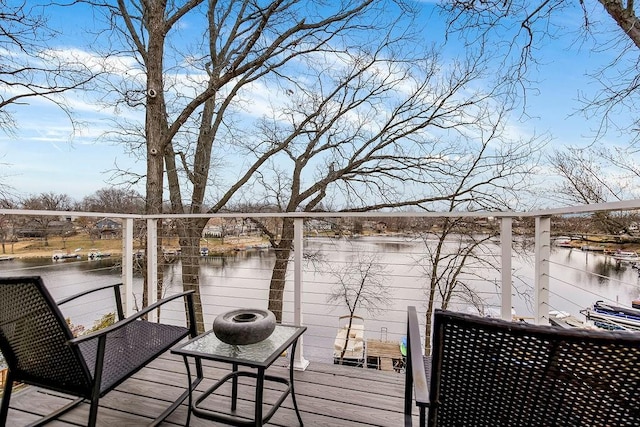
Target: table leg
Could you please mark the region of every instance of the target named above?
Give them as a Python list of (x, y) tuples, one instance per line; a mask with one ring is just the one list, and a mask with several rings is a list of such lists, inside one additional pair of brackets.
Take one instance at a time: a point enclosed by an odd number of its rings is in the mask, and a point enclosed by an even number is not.
[[(176, 410), (182, 403), (185, 399), (189, 398), (189, 409), (191, 406), (191, 393), (201, 381), (203, 377), (201, 364), (201, 360), (197, 358), (195, 359), (196, 369), (196, 376), (194, 380), (191, 379), (190, 370), (186, 356), (184, 359), (187, 371), (188, 385), (188, 389), (183, 392), (166, 410), (152, 421), (147, 427), (156, 427), (163, 424), (164, 420)], [(187, 419), (187, 426), (189, 422)]]
[(295, 395), (294, 382), (294, 358), (298, 340), (296, 339), (293, 344), (292, 347), (291, 355), (289, 363), (290, 389), (293, 405), (299, 422), (301, 427), (303, 426), (303, 422), (299, 411)]
[(263, 426), (262, 418), (263, 419), (262, 413), (263, 407), (263, 394), (264, 390), (265, 370), (264, 368), (258, 368), (258, 371), (256, 381), (255, 407), (255, 414), (254, 418), (256, 426)]
[(195, 364), (196, 368), (196, 376), (198, 380), (197, 381), (196, 386), (203, 378), (202, 361), (200, 358), (196, 357), (194, 357)]
[(190, 425), (190, 421), (192, 402), (192, 384), (190, 368), (187, 356), (183, 356), (184, 362), (186, 367), (188, 382), (188, 399), (187, 416), (185, 424), (186, 427)]
[[(237, 402), (238, 380), (238, 375), (233, 375), (232, 379), (231, 410), (233, 412), (236, 410), (237, 406)], [(239, 368), (237, 363), (233, 363), (232, 366), (232, 372), (237, 372)]]

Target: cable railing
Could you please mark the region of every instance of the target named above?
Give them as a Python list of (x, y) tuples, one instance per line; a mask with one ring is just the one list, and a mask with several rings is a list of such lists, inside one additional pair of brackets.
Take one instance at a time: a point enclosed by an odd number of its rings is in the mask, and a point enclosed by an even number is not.
[[(522, 213), (372, 213), (350, 214), (326, 213), (179, 215), (144, 216), (103, 213), (0, 210), (4, 239), (9, 239), (11, 227), (21, 230), (22, 236), (13, 236), (11, 246), (6, 242), (0, 263), (0, 275), (41, 275), (57, 300), (82, 289), (122, 281), (126, 310), (130, 313), (142, 307), (143, 286), (147, 282), (149, 302), (182, 290), (186, 282), (198, 285), (204, 329), (209, 329), (216, 315), (235, 308), (268, 308), (275, 267), (283, 257), (287, 259), (282, 296), (282, 323), (301, 323), (307, 326), (301, 357), (307, 360), (332, 361), (336, 332), (343, 326), (339, 317), (350, 314), (360, 279), (366, 284), (352, 314), (363, 317), (367, 340), (399, 342), (405, 334), (406, 306), (415, 305), (424, 324), (433, 273), (443, 282), (456, 280), (459, 285), (449, 298), (448, 309), (506, 318), (516, 317), (543, 324), (553, 310), (576, 314), (597, 299), (623, 302), (640, 294), (628, 271), (593, 272), (591, 263), (602, 255), (589, 253), (586, 263), (551, 246), (551, 234), (559, 235), (565, 230), (552, 230), (550, 218), (577, 212), (582, 214), (604, 210), (628, 212), (640, 207), (640, 201)], [(468, 228), (449, 235), (444, 241), (438, 270), (433, 272), (432, 261), (440, 230), (419, 228), (420, 219), (428, 216), (430, 227), (441, 217), (467, 217)], [(98, 300), (70, 308), (70, 321), (88, 327), (105, 314), (96, 309), (103, 301)], [(258, 222), (279, 241), (278, 228), (285, 218), (292, 218), (296, 227), (291, 248), (273, 248)], [(455, 255), (475, 243), (478, 234), (486, 237), (455, 278)], [(185, 321), (180, 303), (167, 306), (159, 315), (177, 322)], [(37, 227), (33, 219), (45, 216), (68, 222), (55, 228)], [(445, 289), (434, 288), (435, 307), (448, 297)], [(54, 250), (70, 254), (69, 259), (58, 261), (51, 259)], [(400, 216), (407, 229), (394, 229), (388, 225)], [(362, 280), (365, 269), (376, 267), (375, 273)], [(88, 259), (90, 249), (101, 253), (100, 258)], [(206, 224), (190, 228), (196, 219)], [(110, 228), (98, 229), (98, 220)]]
[(583, 252), (578, 249), (563, 249), (567, 251), (580, 251), (579, 254), (590, 258), (590, 262), (616, 270), (615, 274), (593, 271), (552, 260), (548, 261), (554, 270), (549, 277), (554, 282), (551, 289), (559, 289), (560, 285), (571, 291), (562, 293), (556, 291), (552, 291), (554, 302), (549, 302), (552, 310), (579, 313), (597, 301), (601, 301), (611, 304), (627, 306), (640, 295), (640, 286), (639, 275), (635, 265), (631, 263), (622, 263), (612, 258), (610, 254)]

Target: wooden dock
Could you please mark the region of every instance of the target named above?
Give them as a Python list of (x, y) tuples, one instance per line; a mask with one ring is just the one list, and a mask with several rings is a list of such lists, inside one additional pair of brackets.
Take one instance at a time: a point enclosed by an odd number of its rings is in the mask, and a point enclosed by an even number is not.
[[(404, 375), (400, 373), (312, 362), (305, 371), (295, 372), (295, 389), (298, 404), (305, 426), (373, 426), (396, 427), (403, 424), (403, 409)], [(98, 426), (130, 426), (147, 425), (159, 414), (187, 387), (186, 371), (182, 358), (166, 353), (101, 399), (98, 414)], [(53, 411), (69, 401), (70, 397), (36, 388), (24, 386), (13, 392), (7, 426), (24, 426), (37, 420), (40, 416)], [(291, 397), (287, 397), (268, 424), (275, 426), (294, 426), (298, 425)], [(85, 425), (88, 415), (89, 404), (82, 404), (49, 425), (57, 427)], [(229, 364), (204, 362), (205, 379), (199, 386), (194, 397), (207, 388), (217, 379), (229, 372)], [(250, 378), (240, 383), (238, 413), (251, 415), (254, 393)], [(209, 405), (217, 410), (229, 409), (230, 387), (221, 387), (220, 392)], [(186, 420), (187, 407), (185, 402), (161, 426), (184, 425)], [(281, 376), (288, 376), (287, 360), (283, 358), (267, 371)], [(225, 425), (192, 417), (190, 426), (220, 426)], [(269, 403), (272, 395), (276, 395), (278, 386), (265, 390), (265, 404)]]
[(368, 365), (384, 371), (400, 371), (401, 367), (402, 355), (400, 351), (400, 347), (398, 341), (385, 341), (372, 339), (368, 339), (366, 344), (367, 360)]

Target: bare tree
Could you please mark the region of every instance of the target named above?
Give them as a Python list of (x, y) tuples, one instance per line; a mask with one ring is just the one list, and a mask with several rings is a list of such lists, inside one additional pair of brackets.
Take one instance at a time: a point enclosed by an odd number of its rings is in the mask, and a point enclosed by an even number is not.
[[(606, 53), (604, 65), (588, 71), (597, 89), (593, 94), (587, 95), (581, 90), (575, 110), (586, 117), (592, 125), (593, 140), (601, 143), (607, 134), (615, 133), (618, 144), (604, 143), (595, 149), (605, 158), (618, 157), (619, 150), (625, 152), (622, 164), (632, 164), (638, 153), (640, 118), (636, 115), (639, 92), (638, 77), (640, 34), (638, 17), (639, 9), (633, 0), (599, 0), (595, 2), (568, 0), (530, 2), (523, 0), (497, 1), (454, 0), (441, 3), (449, 23), (449, 31), (462, 34), (470, 49), (478, 39), (493, 41), (496, 51), (496, 75), (520, 90), (518, 98), (525, 99), (529, 89), (535, 90), (535, 72), (543, 68), (547, 58), (542, 57), (541, 47), (550, 41), (554, 42), (565, 41), (567, 46), (584, 46), (584, 54), (595, 55)], [(612, 20), (603, 19), (604, 11)], [(616, 26), (617, 30), (611, 31), (611, 24)]]
[[(215, 198), (207, 212), (217, 212), (225, 208), (235, 195), (273, 154), (284, 150), (282, 146), (265, 149), (258, 145), (259, 154), (245, 170), (235, 174), (237, 181), (226, 187), (215, 170), (212, 177), (211, 168), (217, 164), (214, 148), (220, 150), (220, 156), (245, 137), (244, 128), (235, 123), (235, 115), (244, 113), (251, 99), (263, 80), (270, 78), (274, 88), (279, 86), (278, 79), (287, 80), (280, 70), (300, 57), (333, 48), (331, 44), (347, 35), (363, 34), (375, 28), (371, 16), (378, 15), (384, 3), (371, 0), (356, 0), (344, 2), (329, 8), (315, 2), (290, 0), (259, 3), (248, 0), (236, 0), (224, 2), (207, 2), (192, 0), (182, 4), (151, 2), (100, 2), (110, 14), (108, 21), (120, 26), (112, 33), (125, 38), (119, 54), (127, 53), (139, 61), (142, 78), (125, 80), (114, 87), (121, 95), (118, 105), (131, 108), (144, 107), (146, 116), (144, 129), (130, 127), (125, 121), (120, 136), (136, 147), (145, 147), (147, 165), (146, 180), (146, 214), (160, 213), (162, 208), (164, 176), (168, 179), (172, 212), (203, 212), (207, 188), (215, 188)], [(185, 259), (194, 259), (205, 220), (183, 221), (178, 229)], [(174, 43), (180, 32), (180, 21), (192, 18), (203, 31), (200, 39), (190, 34), (191, 44)], [(188, 262), (183, 265), (183, 281), (185, 289), (198, 289), (198, 265)], [(177, 67), (181, 64), (187, 65), (181, 74)], [(201, 303), (196, 293), (196, 307)]]
[[(134, 148), (145, 147), (147, 160), (145, 213), (156, 214), (162, 211), (163, 183), (166, 175), (172, 212), (219, 212), (250, 199), (279, 212), (312, 211), (338, 205), (343, 210), (365, 211), (415, 206), (430, 210), (454, 194), (475, 199), (482, 208), (517, 187), (524, 169), (507, 165), (513, 159), (528, 158), (537, 150), (535, 139), (516, 142), (501, 131), (506, 114), (504, 93), (476, 83), (484, 81), (491, 58), (481, 50), (457, 60), (441, 59), (438, 48), (410, 48), (418, 34), (410, 15), (399, 19), (384, 8), (387, 2), (368, 0), (342, 2), (331, 8), (308, 1), (277, 1), (261, 4), (249, 0), (208, 3), (194, 0), (181, 5), (141, 2), (104, 3), (125, 40), (123, 49), (139, 61), (140, 80), (129, 77), (118, 86), (120, 107), (145, 108), (145, 129), (123, 127), (119, 136)], [(264, 223), (262, 227), (277, 253), (270, 286), (269, 307), (281, 321), (283, 292), (293, 235), (293, 221), (285, 219), (276, 229)], [(205, 218), (177, 222), (183, 257), (183, 285), (199, 292), (197, 254)], [(468, 181), (462, 189), (451, 190), (448, 177), (461, 173), (480, 176), (458, 168), (461, 140), (480, 146), (481, 157), (495, 159), (494, 168), (477, 182)], [(202, 38), (190, 36), (191, 44), (179, 43), (180, 21), (187, 16), (203, 25)], [(255, 99), (264, 99), (262, 121), (250, 121)], [(476, 189), (489, 180), (497, 190), (495, 197)]]
[(555, 150), (550, 159), (551, 164), (555, 170), (563, 179), (554, 194), (564, 202), (570, 204), (602, 203), (608, 201), (620, 200), (623, 193), (617, 182), (613, 182), (604, 172), (600, 159), (593, 157), (591, 151), (568, 147), (564, 150)]
[[(511, 210), (525, 205), (537, 163), (536, 159), (540, 154), (543, 145), (535, 145), (528, 141), (501, 143), (502, 149), (494, 152), (491, 147), (502, 138), (500, 126), (490, 126), (475, 143), (458, 142), (450, 156), (455, 162), (443, 162), (440, 181), (449, 191), (449, 198), (439, 204), (441, 211), (455, 212), (462, 211), (470, 212), (484, 210)], [(446, 309), (454, 295), (464, 295), (467, 300), (478, 303), (482, 299), (470, 283), (478, 271), (498, 270), (498, 263), (487, 249), (487, 243), (497, 233), (490, 229), (479, 229), (471, 218), (444, 218), (435, 222), (432, 232), (423, 236), (427, 255), (419, 264), (424, 266), (427, 283), (426, 287), (425, 342), (426, 351), (430, 351), (431, 323), (433, 311), (439, 303), (439, 308)]]
[[(22, 200), (20, 204), (23, 209), (34, 210), (69, 211), (73, 203), (71, 198), (66, 194), (61, 194), (49, 192), (30, 196)], [(49, 246), (48, 238), (52, 231), (52, 225), (60, 222), (60, 218), (55, 216), (29, 216), (30, 224), (24, 223), (22, 227), (36, 228), (42, 236), (45, 246)], [(69, 230), (67, 225), (56, 230), (64, 236), (64, 232)]]
[[(2, 248), (2, 254), (6, 254), (6, 245), (9, 238), (13, 242), (15, 230), (16, 220), (16, 215), (0, 215), (0, 244)], [(0, 208), (5, 209), (16, 209), (16, 203), (13, 199), (6, 197), (0, 197)], [(11, 253), (13, 253), (13, 244), (11, 247)]]
[(134, 190), (112, 187), (106, 187), (96, 191), (95, 193), (84, 198), (81, 203), (81, 209), (86, 211), (120, 213), (131, 213), (129, 214), (142, 213), (144, 210), (144, 197)]
[(56, 38), (56, 31), (49, 26), (44, 12), (47, 8), (41, 4), (35, 6), (25, 0), (16, 2), (0, 0), (0, 48), (3, 53), (0, 62), (0, 130), (11, 134), (17, 125), (14, 116), (14, 110), (28, 105), (30, 101), (35, 98), (48, 101), (56, 105), (71, 118), (72, 111), (61, 95), (72, 90), (81, 89), (95, 77), (95, 73), (83, 59), (75, 56), (73, 52), (68, 50), (64, 52), (51, 47), (49, 43)]
[[(635, 191), (633, 175), (615, 174), (609, 165), (611, 160), (606, 158), (608, 150), (604, 153), (595, 148), (580, 149), (573, 147), (567, 147), (562, 150), (555, 150), (549, 159), (551, 166), (562, 180), (555, 186), (554, 198), (566, 204), (580, 204), (601, 203), (621, 200), (632, 197)], [(617, 234), (628, 226), (631, 221), (623, 216), (609, 212), (597, 212), (592, 215), (593, 222), (599, 231), (609, 234)], [(633, 160), (624, 160), (630, 165)]]
[(497, 234), (483, 230), (474, 230), (472, 219), (464, 218), (444, 218), (435, 225), (437, 230), (433, 233), (427, 233), (422, 236), (426, 253), (425, 259), (420, 259), (418, 264), (423, 267), (427, 282), (426, 290), (425, 341), (425, 354), (430, 354), (430, 344), (432, 328), (432, 316), (435, 308), (447, 309), (453, 298), (457, 297), (472, 303), (476, 307), (481, 307), (484, 299), (472, 284), (481, 270), (485, 275), (487, 271), (497, 270), (496, 261), (486, 248), (487, 243)]
[[(584, 53), (591, 56), (602, 55), (604, 65), (588, 70), (596, 91), (588, 95), (581, 89), (574, 114), (581, 114), (587, 119), (593, 133), (590, 147), (568, 147), (556, 150), (550, 157), (551, 166), (558, 174), (560, 182), (555, 191), (547, 193), (552, 200), (568, 203), (595, 203), (637, 197), (638, 179), (639, 119), (637, 111), (639, 93), (638, 76), (640, 34), (638, 17), (640, 11), (633, 0), (599, 0), (595, 2), (568, 0), (530, 2), (521, 0), (493, 1), (454, 0), (442, 3), (449, 22), (449, 30), (463, 35), (470, 46), (478, 39), (491, 40), (496, 44), (496, 61), (500, 66), (495, 73), (518, 88), (526, 101), (527, 89), (535, 88), (535, 71), (545, 68), (542, 46), (551, 41), (557, 44), (563, 41), (567, 47), (581, 46)], [(617, 234), (629, 224), (629, 219), (603, 212), (592, 216), (594, 228), (602, 232)], [(608, 140), (611, 135), (615, 136), (615, 140)]]
[(336, 303), (346, 306), (349, 314), (345, 340), (339, 359), (343, 360), (349, 344), (354, 316), (357, 310), (363, 309), (370, 313), (380, 311), (390, 304), (390, 291), (386, 284), (385, 267), (381, 262), (380, 254), (368, 254), (357, 250), (353, 258), (330, 272), (337, 282), (327, 297), (327, 302)]
[[(435, 210), (446, 206), (454, 198), (458, 209), (499, 209), (520, 198), (538, 158), (543, 141), (537, 139), (511, 140), (503, 129), (506, 112), (494, 103), (498, 98), (498, 94), (467, 90), (483, 73), (483, 58), (467, 58), (468, 62), (457, 63), (448, 74), (438, 69), (438, 55), (412, 61), (410, 67), (373, 55), (351, 58), (341, 67), (331, 63), (336, 79), (329, 84), (330, 69), (312, 72), (320, 78), (317, 85), (296, 88), (289, 105), (283, 112), (287, 120), (265, 120), (261, 129), (266, 146), (288, 145), (283, 155), (274, 157), (269, 169), (260, 170), (256, 182), (263, 188), (265, 204), (275, 206), (281, 212), (314, 211), (324, 202), (342, 198), (343, 211), (362, 211), (407, 207)], [(276, 252), (276, 263), (272, 273), (269, 308), (279, 315), (293, 236), (293, 220), (285, 218), (279, 230), (263, 228)], [(386, 106), (378, 109), (369, 106)]]

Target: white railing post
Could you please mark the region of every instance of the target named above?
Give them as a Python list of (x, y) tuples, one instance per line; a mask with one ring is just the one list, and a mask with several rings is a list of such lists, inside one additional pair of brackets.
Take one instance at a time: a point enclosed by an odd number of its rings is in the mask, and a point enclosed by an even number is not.
[(125, 316), (128, 317), (133, 314), (134, 310), (133, 291), (133, 262), (134, 258), (133, 249), (133, 236), (134, 222), (133, 218), (126, 218), (123, 222), (123, 233), (122, 264), (122, 279), (124, 286), (124, 306)]
[[(303, 234), (304, 218), (296, 218), (294, 221), (294, 324), (298, 325), (302, 325), (302, 275), (303, 253)], [(303, 336), (301, 336), (298, 342), (296, 356), (293, 362), (295, 370), (304, 370), (309, 366), (309, 361), (304, 358), (303, 349)]]
[(538, 216), (535, 220), (535, 276), (534, 281), (535, 303), (535, 319), (537, 324), (548, 324), (549, 318), (549, 270), (550, 248), (551, 241), (550, 236), (550, 228), (551, 220), (549, 216), (542, 217)]
[(501, 317), (505, 320), (512, 320), (513, 316), (512, 315), (512, 217), (505, 217), (500, 219), (501, 260)]
[[(147, 219), (147, 277), (148, 281), (147, 285), (148, 295), (148, 304), (151, 305), (157, 301), (157, 287), (158, 277), (157, 273), (158, 263), (157, 251), (158, 243), (158, 230), (157, 223), (158, 219)], [(157, 321), (157, 313), (155, 310), (149, 313), (149, 321)]]

